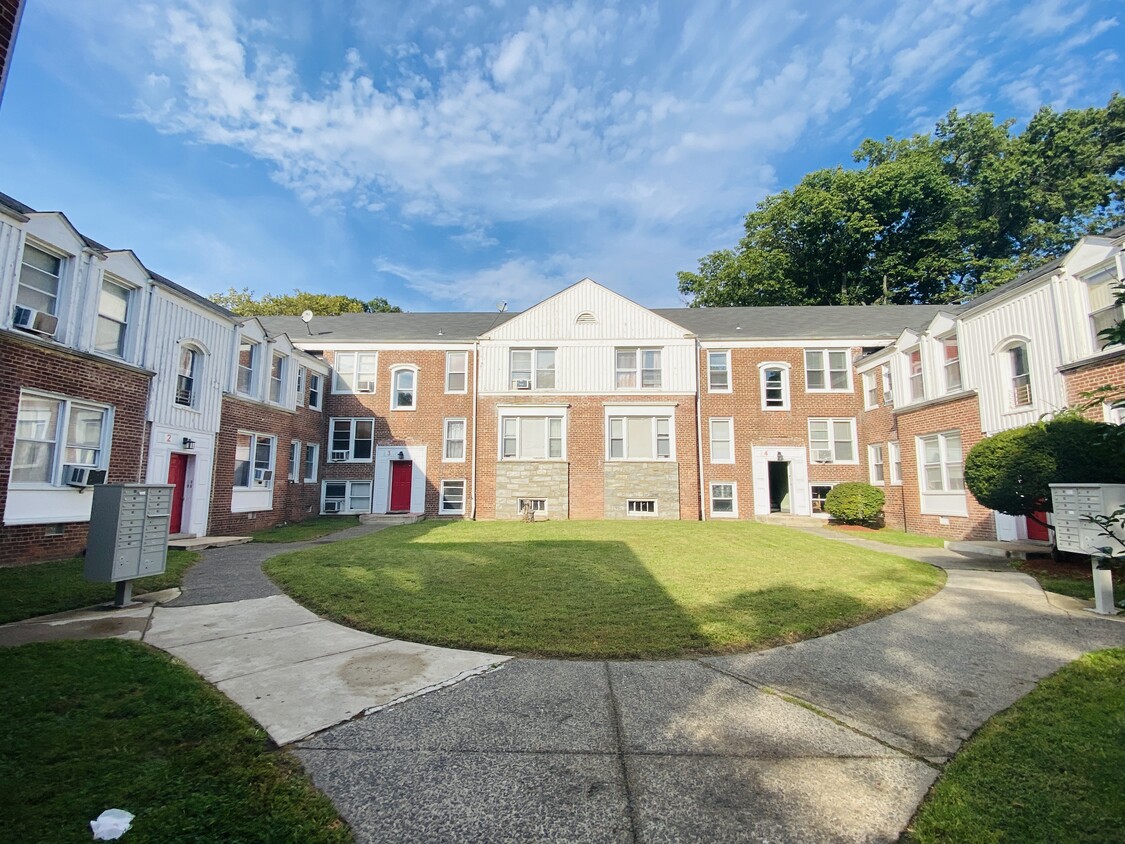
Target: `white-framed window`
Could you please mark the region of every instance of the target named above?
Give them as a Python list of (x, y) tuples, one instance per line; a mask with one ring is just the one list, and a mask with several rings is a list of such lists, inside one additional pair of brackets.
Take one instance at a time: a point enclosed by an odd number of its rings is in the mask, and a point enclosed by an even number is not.
[(804, 356), (805, 360), (806, 392), (851, 392), (849, 357), (849, 352), (845, 349), (829, 349), (827, 350), (806, 350)]
[(1011, 379), (1010, 402), (1012, 408), (1025, 407), (1032, 404), (1032, 391), (1029, 358), (1027, 345), (1021, 341), (1011, 345), (1007, 350), (1007, 355), (1009, 360)]
[(711, 418), (709, 422), (710, 444), (710, 463), (735, 463), (733, 444), (733, 418)]
[(556, 380), (556, 350), (552, 348), (542, 348), (538, 349), (510, 349), (510, 388), (514, 390), (550, 390), (555, 388)]
[(314, 483), (317, 479), (319, 460), (319, 444), (315, 443), (306, 443), (304, 447), (302, 471), (302, 480), (306, 483)]
[(439, 513), (444, 514), (465, 514), (465, 494), (466, 482), (462, 479), (455, 480), (442, 480), (440, 489)]
[(871, 370), (862, 374), (864, 398), (864, 405), (865, 409), (870, 410), (878, 407), (880, 396), (875, 371)]
[(1120, 425), (1125, 424), (1125, 405), (1117, 405), (1113, 402), (1103, 402), (1103, 413), (1104, 421), (1109, 424)]
[(256, 377), (260, 344), (247, 338), (241, 338), (239, 346), (236, 387), (237, 392), (246, 395), (252, 395), (255, 389)]
[(835, 484), (810, 484), (811, 509), (814, 514), (819, 514), (826, 513), (825, 506), (826, 497)]
[(890, 364), (885, 364), (880, 367), (880, 375), (882, 383), (882, 401), (884, 405), (889, 405), (893, 404), (894, 398), (892, 372)]
[(69, 465), (103, 469), (108, 467), (109, 442), (112, 435), (111, 411), (109, 407), (67, 398), (21, 391), (17, 415), (14, 446), (9, 481), (14, 485), (63, 485), (62, 466)]
[(884, 452), (882, 444), (873, 444), (868, 446), (868, 458), (870, 479), (870, 483), (874, 485), (883, 485), (885, 482), (885, 475)]
[(788, 410), (790, 406), (789, 365), (785, 363), (769, 362), (759, 365), (760, 377), (761, 405), (763, 410)]
[(304, 406), (305, 402), (307, 375), (307, 368), (298, 364), (296, 368), (296, 382), (295, 386), (296, 398), (297, 407)]
[(737, 518), (736, 484), (732, 482), (711, 482), (710, 487), (710, 511), (712, 516), (718, 518)]
[(57, 315), (63, 265), (65, 259), (26, 242), (23, 252), (15, 304), (49, 314)]
[(370, 462), (373, 457), (374, 418), (331, 418), (330, 423), (330, 462)]
[(923, 492), (952, 492), (964, 490), (962, 446), (960, 432), (952, 431), (918, 437), (920, 460), (919, 482)]
[(962, 378), (958, 339), (955, 335), (942, 339), (943, 365), (946, 392), (953, 392), (962, 388)]
[(99, 296), (97, 322), (95, 332), (94, 350), (118, 357), (124, 357), (133, 295), (133, 288), (120, 284), (108, 278), (104, 278)]
[(708, 351), (707, 355), (708, 367), (708, 392), (730, 393), (732, 389), (730, 372), (731, 368), (731, 356), (729, 351)]
[(674, 460), (674, 440), (672, 436), (672, 421), (670, 416), (628, 415), (630, 416), (609, 416), (607, 422), (607, 460)]
[(921, 348), (915, 348), (906, 352), (908, 367), (908, 376), (909, 390), (911, 401), (921, 401), (925, 395)]
[(902, 464), (900, 446), (898, 442), (888, 442), (887, 444), (890, 467), (890, 481), (892, 485), (901, 485), (903, 481)]
[(1119, 322), (1125, 320), (1125, 306), (1118, 302), (1116, 297), (1118, 281), (1111, 280), (1104, 283), (1092, 285), (1088, 288), (1091, 309), (1090, 318), (1090, 323), (1094, 341), (1094, 348), (1099, 349), (1104, 348), (1105, 342), (1099, 335), (1101, 331), (1112, 328)]
[(810, 449), (813, 462), (856, 463), (855, 419), (851, 418), (808, 419)]
[(322, 488), (321, 512), (326, 513), (371, 513), (372, 493), (372, 481), (324, 481)]
[(195, 385), (199, 376), (202, 362), (202, 355), (200, 351), (189, 345), (184, 344), (180, 347), (174, 403), (184, 407), (195, 407), (196, 397)]
[(276, 403), (282, 403), (283, 393), (285, 361), (286, 356), (280, 353), (274, 352), (271, 359), (269, 390), (269, 401)]
[(321, 375), (310, 371), (307, 376), (308, 380), (308, 405), (310, 409), (317, 410), (322, 410), (323, 404), (323, 380)]
[(288, 481), (296, 482), (300, 479), (301, 459), (301, 442), (298, 440), (292, 440), (291, 445), (289, 460)]
[(660, 389), (662, 385), (662, 350), (650, 348), (618, 348), (615, 355), (616, 365), (616, 389)]
[(276, 437), (252, 432), (241, 431), (237, 432), (234, 473), (234, 488), (268, 488), (273, 486)]
[(443, 432), (443, 462), (464, 462), (465, 458), (466, 418), (449, 418), (444, 420)]
[(447, 351), (445, 357), (445, 393), (463, 394), (467, 392), (467, 373), (468, 351)]
[(626, 509), (627, 515), (657, 515), (658, 512), (656, 499), (627, 499), (627, 508)]
[(333, 366), (334, 377), (333, 384), (333, 393), (374, 393), (376, 389), (377, 365), (377, 352), (337, 352), (334, 357)]
[(516, 513), (523, 514), (529, 510), (533, 513), (547, 513), (547, 500), (543, 498), (518, 498), (517, 501)]
[(565, 428), (562, 416), (524, 415), (506, 415), (501, 417), (500, 459), (505, 460), (565, 460)]
[(393, 367), (391, 371), (392, 377), (391, 410), (412, 410), (416, 409), (417, 385), (417, 377), (418, 373), (417, 368), (410, 366)]

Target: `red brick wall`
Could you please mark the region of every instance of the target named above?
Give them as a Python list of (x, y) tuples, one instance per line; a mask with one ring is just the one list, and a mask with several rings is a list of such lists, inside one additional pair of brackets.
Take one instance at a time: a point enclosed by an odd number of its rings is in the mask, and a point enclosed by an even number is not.
[[(892, 464), (888, 444), (899, 441), (898, 423), (892, 405), (882, 405), (883, 385), (881, 368), (875, 368), (874, 375), (880, 403), (870, 410), (863, 410), (859, 418), (859, 434), (864, 462), (868, 460), (867, 445), (882, 445), (883, 449), (885, 481), (882, 486), (876, 485), (885, 493), (884, 519), (886, 526), (898, 529), (906, 529), (904, 485), (892, 483)], [(863, 401), (862, 386), (862, 376), (857, 374), (857, 389), (861, 391), (861, 405)], [(868, 466), (868, 481), (870, 478), (870, 466)]]
[[(1086, 403), (1089, 399), (1084, 399), (1082, 395), (1107, 385), (1115, 388), (1115, 395), (1121, 396), (1125, 389), (1125, 350), (1112, 358), (1096, 362), (1064, 372), (1068, 405), (1074, 406)], [(1100, 402), (1084, 411), (1087, 417), (1096, 421), (1104, 421), (1103, 409)]]
[[(144, 476), (145, 411), (149, 385), (148, 376), (106, 361), (96, 360), (10, 335), (0, 335), (0, 441), (0, 514), (6, 506), (15, 430), (21, 388), (39, 390), (71, 398), (88, 400), (114, 406), (114, 418), (107, 479), (109, 483), (139, 482)], [(88, 522), (67, 523), (61, 536), (45, 536), (48, 524), (0, 527), (0, 566), (72, 556), (85, 549)]]

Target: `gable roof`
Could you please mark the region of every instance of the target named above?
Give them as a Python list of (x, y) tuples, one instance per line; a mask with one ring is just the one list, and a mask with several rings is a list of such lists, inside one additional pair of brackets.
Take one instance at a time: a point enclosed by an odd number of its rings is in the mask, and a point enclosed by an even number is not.
[(853, 306), (773, 306), (701, 308), (655, 309), (656, 313), (694, 333), (702, 340), (817, 339), (866, 339), (893, 340), (907, 327), (922, 327), (940, 312), (955, 313), (958, 307), (950, 305), (859, 305)]
[(285, 333), (297, 344), (307, 346), (316, 342), (332, 343), (341, 342), (443, 342), (451, 343), (470, 342), (516, 315), (512, 313), (484, 312), (444, 312), (440, 313), (352, 313), (335, 316), (317, 316), (306, 326), (299, 316), (264, 316), (257, 318), (271, 335)]

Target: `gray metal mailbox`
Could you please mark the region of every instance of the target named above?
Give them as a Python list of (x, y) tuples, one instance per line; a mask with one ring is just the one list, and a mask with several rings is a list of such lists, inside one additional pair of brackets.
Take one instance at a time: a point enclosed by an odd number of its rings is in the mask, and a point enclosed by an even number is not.
[(136, 578), (163, 573), (166, 569), (167, 553), (173, 486), (161, 484), (115, 484), (95, 486), (84, 571), (85, 579), (96, 582), (113, 582), (119, 584), (117, 604), (122, 605), (129, 601), (131, 589), (126, 582)]

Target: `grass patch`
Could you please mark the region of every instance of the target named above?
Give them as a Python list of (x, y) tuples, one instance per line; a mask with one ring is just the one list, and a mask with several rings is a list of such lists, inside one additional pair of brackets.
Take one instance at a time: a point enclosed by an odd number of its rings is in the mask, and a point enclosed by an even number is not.
[(909, 840), (921, 844), (932, 842), (1104, 842), (1116, 837), (1125, 823), (1125, 791), (1120, 783), (1125, 764), (1125, 649), (1120, 648), (1089, 654), (1041, 682), (1035, 690), (1006, 711), (991, 718), (952, 760), (917, 814)]
[(944, 573), (927, 565), (814, 536), (797, 530), (749, 522), (556, 522), (428, 522), (388, 529), (369, 536), (275, 557), (264, 565), (269, 576), (298, 601), (322, 615), (359, 629), (413, 641), (507, 653), (577, 657), (639, 657), (739, 651), (817, 636), (904, 608), (935, 592), (944, 583)]
[(944, 538), (917, 534), (889, 528), (872, 529), (860, 526), (851, 526), (831, 525), (830, 529), (852, 538), (865, 539), (905, 547), (944, 547)]
[[(1092, 600), (1094, 596), (1091, 565), (1088, 559), (1080, 562), (1044, 560), (1033, 559), (1016, 564), (1017, 569), (1032, 576), (1045, 590), (1085, 600)], [(1125, 571), (1119, 570), (1113, 572), (1115, 603), (1125, 595)]]
[(0, 651), (0, 709), (5, 713), (0, 728), (0, 812), (18, 827), (18, 840), (42, 842), (91, 840), (89, 822), (107, 808), (122, 808), (137, 816), (123, 840), (133, 843), (179, 841), (266, 842), (347, 842), (353, 839), (325, 796), (316, 791), (291, 754), (273, 749), (264, 731), (214, 689), (173, 660), (137, 643), (115, 640), (31, 644)]
[(312, 540), (348, 528), (358, 525), (358, 516), (323, 515), (299, 522), (269, 528), (253, 535), (253, 542), (270, 543), (286, 543)]
[[(87, 582), (83, 577), (83, 558), (76, 557), (65, 560), (0, 569), (0, 623), (7, 623), (37, 616), (85, 607), (114, 600), (115, 584)], [(165, 573), (135, 580), (133, 584), (133, 594), (137, 595), (180, 586), (185, 571), (199, 559), (198, 553), (185, 551), (168, 551)]]

